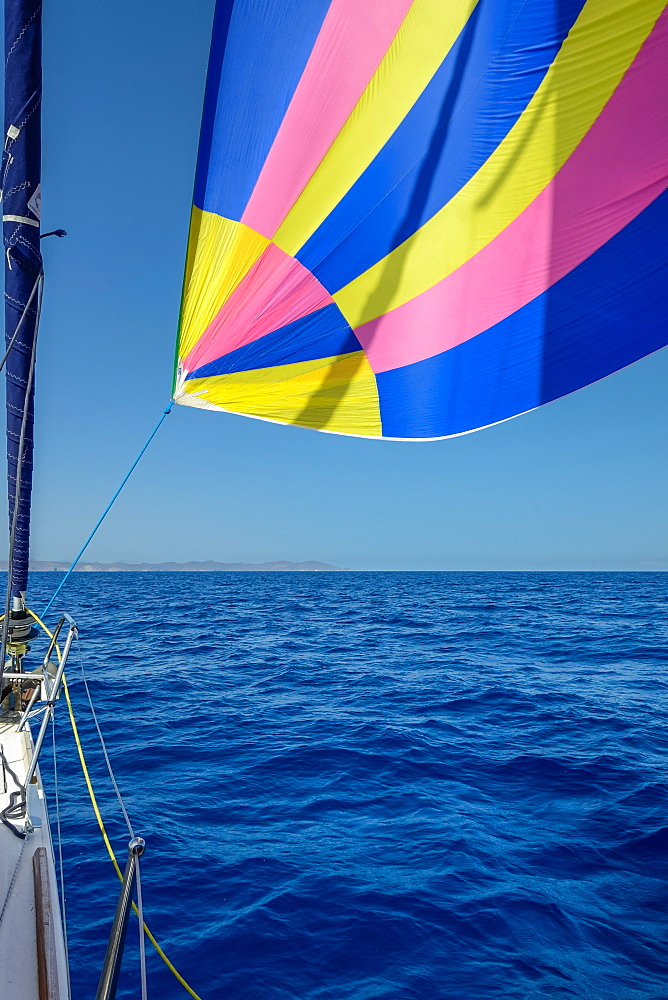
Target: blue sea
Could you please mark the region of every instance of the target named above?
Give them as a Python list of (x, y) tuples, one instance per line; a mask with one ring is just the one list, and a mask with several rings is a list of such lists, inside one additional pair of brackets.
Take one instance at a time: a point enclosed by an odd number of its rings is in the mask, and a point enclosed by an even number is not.
[[(136, 831), (148, 841), (142, 867), (146, 921), (174, 964), (203, 1000), (523, 1000), (538, 998), (665, 1000), (668, 996), (668, 764), (667, 747), (668, 574), (479, 573), (127, 574), (75, 574), (58, 600), (80, 623), (80, 649), (109, 752)], [(87, 798), (62, 699), (57, 708), (59, 784), (73, 996), (77, 1000), (94, 996), (118, 889)], [(75, 647), (67, 673), (99, 803), (121, 862), (128, 839), (92, 723)], [(188, 996), (148, 946), (148, 997), (161, 1000)], [(139, 998), (137, 920), (132, 917), (120, 996)], [(40, 608), (60, 577), (36, 573), (31, 585), (33, 606)], [(49, 749), (42, 769), (56, 817)]]

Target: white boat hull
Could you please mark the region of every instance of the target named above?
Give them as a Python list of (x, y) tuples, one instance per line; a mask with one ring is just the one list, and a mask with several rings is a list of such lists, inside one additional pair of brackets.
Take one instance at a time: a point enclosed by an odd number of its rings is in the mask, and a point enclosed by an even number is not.
[[(12, 821), (19, 831), (25, 833), (25, 839), (20, 839), (5, 824), (0, 824), (0, 984), (0, 996), (5, 1000), (69, 1000), (67, 957), (59, 899), (54, 856), (46, 802), (38, 769), (27, 792), (27, 817)], [(16, 784), (9, 770), (13, 771), (20, 783), (24, 783), (33, 753), (33, 743), (29, 728), (17, 733), (17, 725), (15, 719), (0, 722), (0, 742), (8, 767), (0, 759), (0, 812), (10, 804), (10, 794), (16, 790)]]

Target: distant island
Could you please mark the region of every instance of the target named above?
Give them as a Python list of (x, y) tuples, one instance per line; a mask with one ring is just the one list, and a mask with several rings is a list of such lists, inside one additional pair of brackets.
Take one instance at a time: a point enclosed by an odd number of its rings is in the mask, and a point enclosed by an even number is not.
[[(205, 561), (150, 563), (137, 563), (115, 562), (111, 563), (81, 562), (76, 567), (76, 572), (337, 572), (346, 571), (339, 567), (316, 561), (293, 562), (285, 560), (257, 564)], [(30, 570), (34, 572), (66, 572), (70, 566), (69, 562), (35, 560), (30, 562)], [(7, 572), (7, 561), (0, 562), (0, 569)]]

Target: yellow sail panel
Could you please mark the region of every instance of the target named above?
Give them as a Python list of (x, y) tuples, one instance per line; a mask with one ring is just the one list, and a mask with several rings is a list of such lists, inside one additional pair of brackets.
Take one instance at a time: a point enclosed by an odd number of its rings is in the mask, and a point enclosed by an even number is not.
[(243, 224), (193, 206), (187, 257), (178, 352), (180, 358), (186, 357), (205, 332), (223, 305), (267, 247), (269, 240)]
[(376, 380), (364, 353), (360, 351), (341, 357), (328, 358), (199, 379), (190, 379), (182, 383), (175, 396), (176, 402), (187, 405), (214, 407), (231, 412), (338, 433), (375, 437), (381, 435), (381, 424)]

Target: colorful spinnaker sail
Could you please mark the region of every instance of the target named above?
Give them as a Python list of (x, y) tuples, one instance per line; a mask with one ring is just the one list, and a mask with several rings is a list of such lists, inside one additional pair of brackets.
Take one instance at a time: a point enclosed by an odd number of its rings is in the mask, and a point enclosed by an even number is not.
[(585, 386), (665, 346), (668, 341), (668, 71), (668, 12), (659, 0), (219, 0), (214, 24), (181, 315), (174, 394), (175, 402), (347, 434), (402, 439), (438, 439), (494, 424)]

